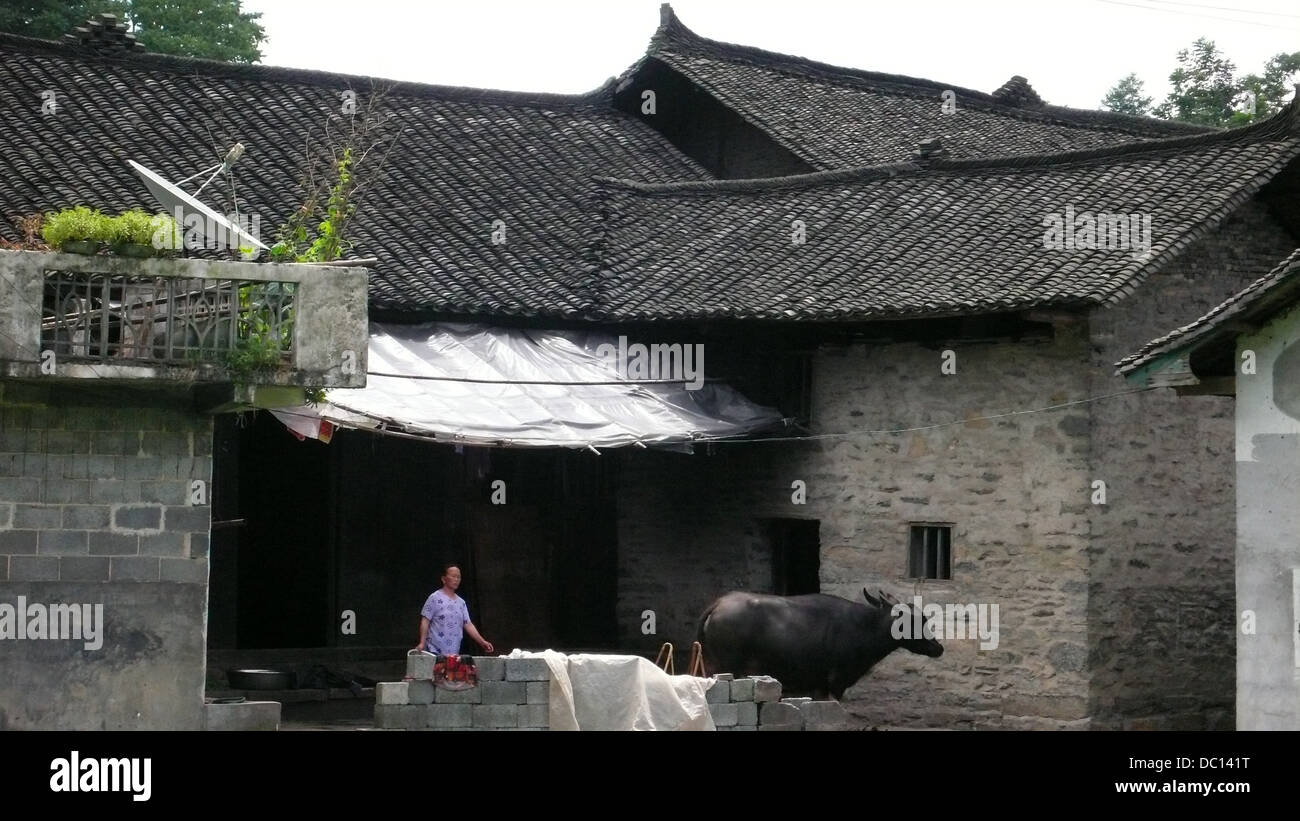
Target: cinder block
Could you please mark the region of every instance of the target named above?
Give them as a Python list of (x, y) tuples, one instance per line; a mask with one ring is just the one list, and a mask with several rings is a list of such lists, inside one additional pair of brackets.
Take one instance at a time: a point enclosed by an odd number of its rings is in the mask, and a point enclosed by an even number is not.
[(737, 702), (733, 704), (737, 709), (737, 724), (747, 726), (756, 726), (758, 723), (758, 704), (751, 701)]
[(728, 703), (710, 703), (709, 709), (715, 725), (719, 727), (730, 727), (738, 724), (738, 710), (736, 704)]
[(480, 704), (482, 700), (482, 685), (462, 690), (449, 690), (435, 686), (434, 703), (441, 704)]
[(59, 557), (54, 557), (14, 555), (10, 557), (9, 570), (9, 581), (54, 581), (59, 579)]
[(506, 660), (498, 657), (475, 657), (476, 670), (479, 682), (504, 680), (506, 676)]
[(376, 686), (375, 700), (377, 706), (390, 705), (408, 705), (408, 682), (402, 682), (379, 682)]
[(494, 704), (477, 704), (472, 707), (472, 726), (482, 728), (515, 728), (519, 726), (520, 709), (519, 705)]
[(781, 700), (781, 684), (775, 679), (769, 676), (750, 676), (753, 683), (755, 702), (775, 702)]
[(755, 731), (759, 730), (759, 725), (737, 725), (737, 726), (729, 728), (730, 730), (737, 731)]
[(544, 658), (506, 658), (506, 681), (550, 681), (550, 669)]
[(549, 704), (529, 704), (521, 707), (519, 715), (519, 728), (540, 728), (549, 729)]
[(431, 704), (426, 708), (426, 726), (433, 728), (466, 728), (471, 726), (473, 705), (467, 704)]
[(208, 583), (208, 567), (205, 559), (168, 558), (159, 558), (160, 568), (160, 581), (167, 582), (203, 584)]
[(803, 705), (811, 703), (814, 700), (810, 697), (788, 697), (780, 699), (781, 703), (791, 704), (797, 707), (802, 707)]
[(407, 660), (407, 667), (406, 678), (417, 680), (431, 680), (433, 676), (433, 670), (436, 656), (424, 652), (416, 653), (408, 653)]
[(837, 701), (811, 701), (800, 706), (800, 711), (804, 719), (804, 726), (806, 730), (835, 731), (848, 729), (850, 723), (848, 714)]
[(426, 726), (426, 707), (418, 705), (376, 705), (375, 712), (375, 718), (376, 726), (383, 729), (405, 729), (409, 730), (422, 729)]
[(730, 700), (733, 702), (752, 702), (754, 697), (754, 683), (752, 679), (744, 678), (733, 680), (730, 684)]
[(105, 557), (78, 557), (64, 556), (59, 558), (60, 566), (60, 581), (81, 581), (92, 582), (109, 580), (109, 559)]
[(432, 681), (424, 680), (412, 680), (414, 681), (405, 682), (408, 686), (408, 699), (406, 703), (416, 705), (428, 705), (434, 703), (435, 699), (435, 687)]
[(482, 704), (524, 704), (526, 700), (526, 682), (518, 681), (481, 681), (478, 687), (482, 692)]
[(266, 701), (262, 702), (247, 702), (232, 704), (204, 704), (204, 729), (211, 731), (275, 731), (279, 729), (281, 712), (281, 702)]
[(730, 701), (730, 686), (731, 682), (726, 680), (717, 680), (706, 693), (706, 701), (711, 704), (718, 703), (726, 703)]
[(763, 702), (760, 708), (759, 725), (762, 730), (802, 730), (803, 726), (802, 716), (798, 708), (793, 705), (780, 702)]
[(526, 703), (532, 705), (538, 704), (545, 705), (549, 705), (549, 690), (550, 682), (543, 681), (539, 682), (526, 682)]
[(719, 673), (714, 676), (718, 681), (725, 681), (730, 682), (734, 680), (735, 678), (734, 674), (730, 673)]
[(160, 576), (159, 558), (154, 557), (121, 556), (110, 557), (110, 577), (112, 581), (160, 581)]

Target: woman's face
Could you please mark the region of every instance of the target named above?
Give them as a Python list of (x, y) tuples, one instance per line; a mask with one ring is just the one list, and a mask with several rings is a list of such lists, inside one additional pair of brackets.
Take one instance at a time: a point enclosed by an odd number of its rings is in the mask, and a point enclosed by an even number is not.
[(453, 591), (457, 590), (461, 581), (461, 572), (459, 568), (453, 566), (447, 570), (446, 574), (442, 576), (444, 586)]

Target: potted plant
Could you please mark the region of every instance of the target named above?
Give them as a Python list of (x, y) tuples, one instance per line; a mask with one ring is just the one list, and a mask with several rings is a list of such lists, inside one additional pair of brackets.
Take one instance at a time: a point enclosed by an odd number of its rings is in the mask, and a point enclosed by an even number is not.
[(153, 216), (139, 209), (133, 209), (109, 220), (109, 232), (114, 253), (137, 258), (145, 258), (153, 256), (158, 252), (154, 245), (155, 221)]
[(41, 232), (44, 239), (51, 247), (57, 247), (66, 252), (85, 254), (95, 254), (100, 242), (108, 238), (108, 220), (100, 211), (83, 206), (78, 206), (48, 215)]

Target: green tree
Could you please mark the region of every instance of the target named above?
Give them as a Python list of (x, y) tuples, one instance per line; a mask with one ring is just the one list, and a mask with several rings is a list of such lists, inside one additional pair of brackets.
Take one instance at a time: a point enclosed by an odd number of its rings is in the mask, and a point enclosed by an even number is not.
[(1239, 83), (1234, 79), (1235, 65), (1221, 54), (1213, 41), (1203, 37), (1195, 41), (1192, 47), (1178, 52), (1178, 66), (1169, 77), (1173, 90), (1162, 104), (1156, 107), (1153, 112), (1157, 117), (1210, 126), (1224, 126), (1230, 123), (1235, 112), (1234, 103), (1240, 95)]
[(82, 24), (98, 13), (112, 13), (124, 20), (130, 7), (130, 0), (16, 0), (0, 5), (0, 31), (42, 39), (58, 39)]
[(261, 59), (259, 45), (266, 40), (265, 30), (259, 22), (260, 13), (241, 12), (241, 0), (20, 0), (0, 5), (0, 30), (42, 39), (58, 39), (99, 13), (114, 13), (147, 49), (152, 52), (233, 62), (254, 63)]
[(1139, 116), (1148, 114), (1153, 98), (1143, 95), (1144, 84), (1134, 73), (1130, 73), (1110, 89), (1102, 101), (1102, 105), (1107, 109), (1114, 112)]
[(1289, 54), (1281, 53), (1269, 59), (1262, 75), (1249, 74), (1241, 78), (1239, 85), (1242, 99), (1240, 103), (1244, 110), (1238, 112), (1237, 119), (1244, 122), (1267, 118), (1285, 106), (1292, 89), (1292, 80), (1300, 71), (1300, 51)]

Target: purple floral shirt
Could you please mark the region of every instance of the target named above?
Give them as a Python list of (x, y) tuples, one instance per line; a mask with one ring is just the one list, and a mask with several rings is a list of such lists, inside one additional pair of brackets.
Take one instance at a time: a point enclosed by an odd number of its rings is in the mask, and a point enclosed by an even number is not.
[(430, 621), (425, 650), (432, 653), (444, 655), (458, 655), (462, 640), (464, 625), (470, 622), (467, 605), (462, 597), (450, 598), (440, 589), (430, 595), (422, 609), (421, 615)]

